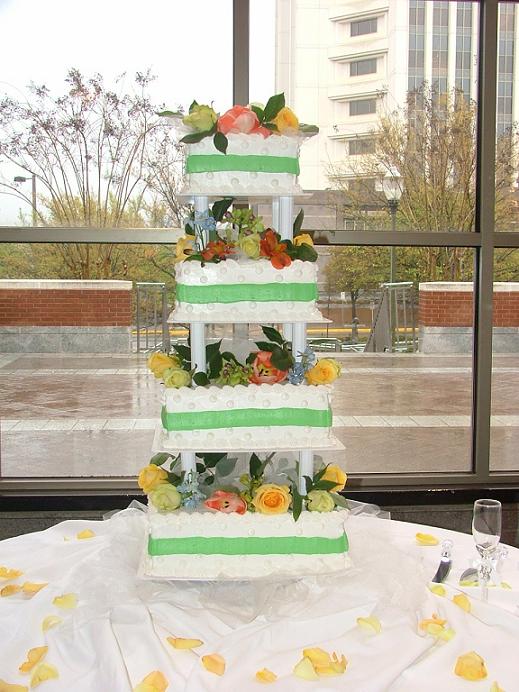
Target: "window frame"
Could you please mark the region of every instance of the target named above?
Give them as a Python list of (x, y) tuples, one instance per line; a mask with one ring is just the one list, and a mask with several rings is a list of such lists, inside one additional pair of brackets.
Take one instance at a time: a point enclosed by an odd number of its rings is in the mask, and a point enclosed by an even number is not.
[[(378, 57), (372, 57), (370, 58), (363, 58), (355, 60), (349, 62), (349, 77), (360, 77), (369, 75), (373, 75), (377, 74), (378, 70)], [(375, 68), (373, 71), (363, 72), (359, 72), (357, 67), (361, 64), (366, 64), (369, 63), (375, 63)], [(357, 66), (354, 71), (353, 68), (354, 66)]]
[[(350, 37), (366, 36), (378, 33), (378, 17), (370, 17), (357, 20), (352, 20), (350, 23)], [(359, 31), (357, 30), (355, 34), (353, 28), (355, 25), (359, 30), (361, 27), (361, 25), (367, 25), (371, 27), (374, 22), (374, 29), (370, 27), (367, 31)]]

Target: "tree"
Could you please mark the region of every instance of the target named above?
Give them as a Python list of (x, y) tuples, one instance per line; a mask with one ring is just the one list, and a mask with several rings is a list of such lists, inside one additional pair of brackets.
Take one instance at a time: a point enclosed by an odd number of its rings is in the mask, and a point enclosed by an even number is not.
[[(139, 73), (135, 76), (133, 93), (119, 94), (105, 85), (102, 76), (96, 75), (87, 79), (77, 69), (70, 69), (66, 78), (67, 92), (55, 98), (45, 86), (29, 85), (29, 99), (25, 102), (5, 96), (0, 102), (0, 161), (9, 161), (37, 179), (38, 199), (38, 221), (39, 225), (103, 228), (141, 227), (153, 225), (160, 219), (163, 225), (178, 226), (184, 213), (176, 195), (180, 173), (180, 151), (168, 125), (156, 115), (157, 108), (152, 105), (145, 93), (152, 78), (149, 73)], [(125, 274), (128, 261), (122, 248), (109, 244), (90, 245), (72, 244), (57, 244), (50, 249), (61, 259), (63, 271), (77, 278), (113, 278)], [(21, 189), (7, 180), (1, 180), (0, 189), (30, 202)], [(116, 81), (121, 85), (124, 75)]]
[[(438, 94), (425, 85), (417, 94), (411, 94), (407, 105), (380, 118), (377, 127), (372, 133), (374, 140), (374, 153), (358, 157), (358, 163), (344, 162), (330, 171), (335, 182), (344, 192), (349, 214), (354, 218), (369, 220), (369, 227), (387, 224), (388, 214), (381, 209), (387, 206), (383, 193), (373, 190), (373, 182), (397, 171), (399, 175), (403, 192), (398, 209), (398, 227), (416, 231), (473, 231), (475, 214), (476, 126), (476, 104), (455, 91), (450, 94)], [(497, 139), (495, 220), (497, 229), (508, 228), (512, 219), (518, 219), (514, 196), (514, 186), (517, 175), (517, 129), (513, 128)], [(422, 279), (438, 279), (461, 280), (471, 266), (473, 251), (461, 248), (426, 248), (427, 264)], [(348, 178), (355, 180), (355, 185), (349, 186)]]

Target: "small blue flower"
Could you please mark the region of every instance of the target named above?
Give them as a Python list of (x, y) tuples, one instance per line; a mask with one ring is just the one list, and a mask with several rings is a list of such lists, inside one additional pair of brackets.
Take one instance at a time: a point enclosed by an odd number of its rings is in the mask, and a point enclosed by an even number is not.
[(298, 385), (302, 383), (304, 379), (305, 369), (302, 363), (297, 363), (293, 364), (295, 365), (289, 370), (288, 375), (288, 379), (290, 383), (294, 385)]
[(209, 215), (208, 211), (198, 212), (200, 211), (195, 211), (194, 220), (195, 224), (202, 229), (208, 231), (212, 231), (216, 230), (216, 222), (214, 218)]

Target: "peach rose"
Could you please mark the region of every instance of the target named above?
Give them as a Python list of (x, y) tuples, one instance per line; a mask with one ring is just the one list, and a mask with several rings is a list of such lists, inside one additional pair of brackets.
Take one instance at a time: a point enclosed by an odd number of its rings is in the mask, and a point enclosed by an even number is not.
[(255, 492), (252, 502), (257, 511), (263, 514), (273, 515), (287, 512), (290, 506), (292, 499), (288, 486), (281, 486), (273, 484), (262, 484)]
[(244, 499), (235, 493), (217, 490), (204, 502), (204, 505), (210, 509), (226, 513), (233, 513), (244, 514), (247, 510), (247, 505)]
[(258, 118), (254, 112), (248, 108), (240, 105), (236, 105), (218, 118), (217, 127), (218, 131), (225, 135), (229, 133), (243, 133), (248, 134), (259, 128), (259, 122)]
[(253, 369), (253, 373), (249, 379), (251, 383), (258, 384), (266, 383), (267, 384), (273, 384), (284, 381), (288, 375), (287, 371), (283, 371), (276, 368), (272, 365), (271, 360), (272, 353), (267, 351), (259, 351), (252, 365)]

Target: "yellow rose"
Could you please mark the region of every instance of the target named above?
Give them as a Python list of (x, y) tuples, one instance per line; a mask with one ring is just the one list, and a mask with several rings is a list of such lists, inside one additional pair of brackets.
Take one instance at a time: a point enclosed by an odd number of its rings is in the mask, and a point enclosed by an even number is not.
[(319, 360), (313, 368), (306, 372), (305, 377), (309, 385), (317, 385), (328, 384), (334, 381), (341, 374), (341, 367), (339, 363), (333, 359), (325, 358)]
[(179, 238), (176, 244), (175, 249), (175, 255), (174, 262), (177, 263), (185, 260), (189, 255), (193, 253), (194, 249), (194, 244), (195, 240), (193, 236), (184, 236)]
[(481, 680), (487, 677), (487, 673), (484, 661), (476, 652), (472, 651), (458, 657), (454, 670), (455, 674), (469, 681), (476, 681)]
[(265, 514), (272, 515), (284, 513), (288, 511), (292, 498), (288, 486), (281, 486), (273, 484), (264, 484), (256, 490), (252, 503), (258, 512)]
[(344, 487), (347, 481), (347, 475), (339, 466), (335, 465), (329, 465), (326, 470), (321, 480), (332, 481), (337, 484), (332, 488), (331, 488), (330, 492), (336, 492), (341, 491)]
[(177, 356), (171, 356), (161, 352), (155, 352), (148, 357), (147, 364), (149, 369), (153, 372), (154, 376), (158, 379), (162, 378), (164, 371), (170, 368), (179, 367), (180, 362)]
[(329, 512), (333, 510), (335, 506), (335, 502), (329, 492), (321, 490), (313, 490), (308, 493), (307, 500), (307, 509), (310, 511), (325, 512)]
[(217, 121), (218, 117), (214, 109), (207, 105), (194, 105), (189, 114), (185, 116), (182, 121), (186, 126), (190, 127), (196, 131), (203, 132), (209, 131)]
[(167, 482), (167, 472), (159, 466), (153, 464), (149, 464), (140, 471), (138, 478), (138, 484), (145, 494), (149, 493), (153, 490), (160, 484)]
[(191, 373), (178, 367), (174, 367), (166, 370), (163, 374), (163, 379), (164, 385), (168, 388), (178, 388), (191, 385)]
[(297, 117), (289, 107), (283, 107), (272, 121), (277, 127), (279, 134), (293, 134), (299, 130), (299, 122)]
[(261, 239), (259, 234), (253, 232), (253, 234), (241, 237), (238, 242), (238, 245), (243, 252), (251, 259), (259, 259), (260, 255), (260, 241)]
[(168, 483), (160, 483), (156, 488), (149, 493), (149, 499), (155, 508), (161, 512), (167, 512), (176, 510), (181, 504), (182, 500), (181, 496), (176, 487)]
[(296, 247), (304, 243), (308, 245), (313, 246), (314, 245), (312, 237), (308, 234), (307, 233), (303, 233), (298, 235), (294, 238), (293, 243)]

